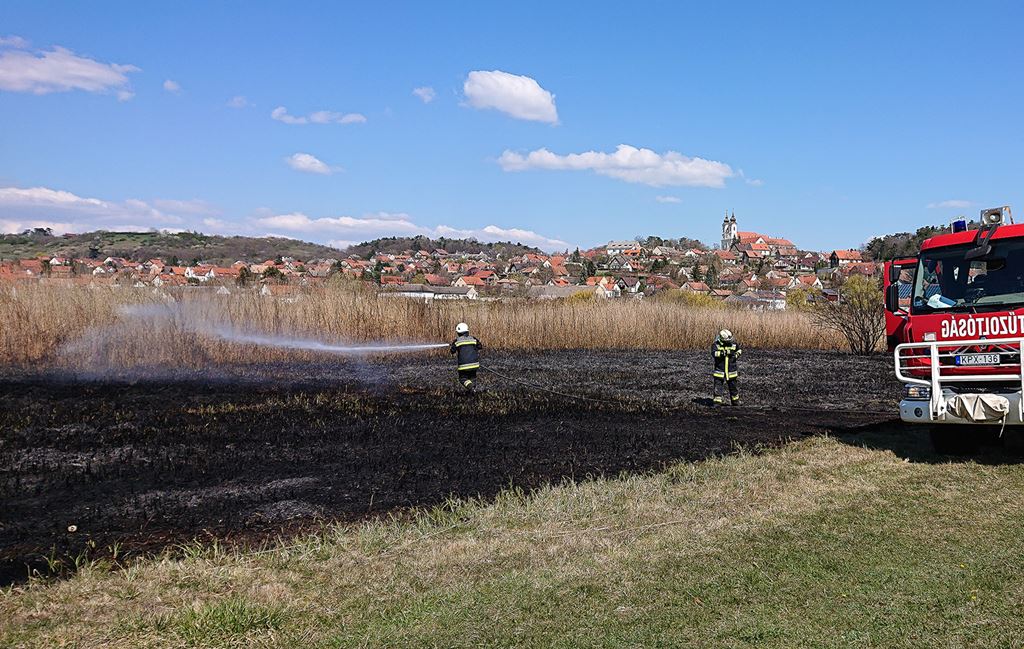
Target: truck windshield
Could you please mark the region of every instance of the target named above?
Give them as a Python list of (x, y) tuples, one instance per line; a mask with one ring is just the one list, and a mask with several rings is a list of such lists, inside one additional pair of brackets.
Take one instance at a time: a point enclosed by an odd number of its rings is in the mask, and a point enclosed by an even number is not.
[(1024, 238), (991, 241), (991, 253), (982, 258), (969, 260), (964, 257), (974, 246), (930, 250), (921, 254), (913, 292), (912, 308), (915, 313), (949, 312), (974, 312), (998, 310), (1024, 306)]

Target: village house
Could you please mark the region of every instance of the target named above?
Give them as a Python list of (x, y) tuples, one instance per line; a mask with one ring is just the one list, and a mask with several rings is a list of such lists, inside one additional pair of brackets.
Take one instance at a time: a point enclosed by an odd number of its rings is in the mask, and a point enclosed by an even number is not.
[(834, 250), (830, 256), (830, 266), (833, 268), (837, 268), (844, 265), (863, 261), (861, 251), (850, 249), (848, 250)]
[(716, 250), (712, 253), (721, 260), (723, 264), (730, 265), (736, 265), (739, 261), (739, 257), (736, 252), (729, 250)]
[(473, 287), (482, 288), (488, 285), (485, 280), (475, 275), (464, 275), (455, 280), (452, 286), (461, 287)]
[(605, 248), (605, 254), (610, 257), (623, 254), (627, 251), (639, 251), (641, 245), (636, 241), (610, 241)]
[(554, 286), (547, 285), (530, 287), (527, 291), (526, 297), (539, 300), (546, 300), (563, 299), (571, 297), (583, 292), (592, 293), (593, 289), (576, 286)]
[(475, 287), (439, 286), (433, 286), (417, 284), (406, 284), (393, 289), (384, 291), (382, 295), (387, 296), (417, 299), (429, 302), (436, 300), (478, 300), (478, 293)]
[(798, 275), (791, 278), (787, 286), (787, 290), (800, 289), (813, 289), (820, 290), (824, 288), (820, 278), (816, 275)]
[(616, 283), (622, 293), (635, 294), (641, 291), (641, 283), (638, 277), (632, 276), (624, 276), (619, 278)]
[(692, 281), (684, 283), (681, 287), (681, 291), (685, 293), (708, 295), (712, 292), (710, 288), (705, 282)]
[(783, 293), (772, 291), (748, 291), (740, 295), (733, 295), (724, 299), (725, 303), (735, 306), (756, 310), (785, 310), (786, 306), (786, 297)]
[(625, 256), (620, 254), (612, 258), (607, 265), (608, 270), (613, 271), (621, 271), (634, 272), (636, 269), (634, 262)]

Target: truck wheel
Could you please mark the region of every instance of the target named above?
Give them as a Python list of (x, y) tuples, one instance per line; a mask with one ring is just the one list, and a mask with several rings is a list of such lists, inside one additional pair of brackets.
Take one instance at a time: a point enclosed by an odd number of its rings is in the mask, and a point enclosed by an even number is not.
[(930, 435), (933, 447), (936, 453), (943, 455), (963, 456), (976, 454), (980, 449), (982, 438), (980, 431), (971, 430), (971, 426), (943, 425), (937, 425), (930, 428)]

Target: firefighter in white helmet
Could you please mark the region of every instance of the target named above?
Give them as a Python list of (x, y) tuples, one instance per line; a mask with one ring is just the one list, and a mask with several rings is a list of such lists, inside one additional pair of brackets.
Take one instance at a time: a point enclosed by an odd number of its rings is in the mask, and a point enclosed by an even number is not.
[(473, 392), (475, 388), (474, 383), (480, 366), (479, 355), (482, 345), (478, 339), (470, 335), (468, 323), (459, 323), (455, 329), (457, 336), (450, 346), (450, 353), (457, 356), (457, 368), (459, 381), (467, 392)]
[(714, 403), (719, 404), (724, 403), (724, 396), (727, 389), (732, 405), (739, 405), (738, 374), (738, 359), (742, 352), (731, 331), (724, 329), (719, 332), (714, 342), (712, 352), (714, 363), (713, 377), (714, 381)]

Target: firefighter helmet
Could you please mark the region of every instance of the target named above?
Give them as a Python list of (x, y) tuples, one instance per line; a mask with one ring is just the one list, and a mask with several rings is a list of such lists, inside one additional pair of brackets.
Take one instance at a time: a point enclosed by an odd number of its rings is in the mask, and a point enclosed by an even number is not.
[(719, 339), (723, 342), (731, 342), (733, 338), (733, 335), (731, 331), (727, 329), (722, 329), (719, 334)]
[(469, 325), (463, 322), (456, 326), (455, 330), (458, 335), (463, 335), (469, 333)]

